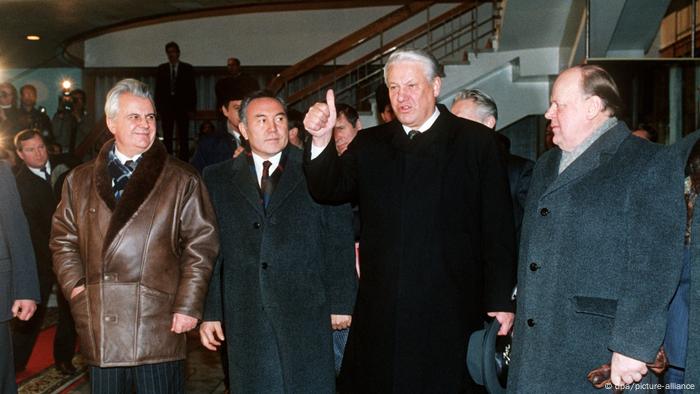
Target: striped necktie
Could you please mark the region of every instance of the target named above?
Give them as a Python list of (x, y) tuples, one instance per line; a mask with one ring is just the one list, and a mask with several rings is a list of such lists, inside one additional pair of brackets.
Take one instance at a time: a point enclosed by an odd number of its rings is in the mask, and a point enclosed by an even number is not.
[(419, 131), (414, 129), (415, 130), (411, 130), (408, 132), (408, 136), (410, 140), (413, 140), (416, 136), (420, 134), (420, 132)]

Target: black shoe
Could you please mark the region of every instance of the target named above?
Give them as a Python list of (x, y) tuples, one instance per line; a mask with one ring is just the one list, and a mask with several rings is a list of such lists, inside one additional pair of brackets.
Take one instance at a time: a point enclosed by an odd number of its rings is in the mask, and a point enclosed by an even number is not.
[(70, 375), (74, 374), (78, 371), (77, 370), (71, 361), (58, 361), (55, 365), (56, 369), (63, 374)]

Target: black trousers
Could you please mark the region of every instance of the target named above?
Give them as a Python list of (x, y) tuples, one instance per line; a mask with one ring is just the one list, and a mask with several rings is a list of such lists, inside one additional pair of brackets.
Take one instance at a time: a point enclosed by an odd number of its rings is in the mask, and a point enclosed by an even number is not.
[(189, 120), (187, 111), (184, 110), (180, 111), (174, 110), (172, 111), (165, 111), (161, 113), (161, 117), (163, 136), (163, 141), (169, 153), (173, 153), (173, 133), (175, 128), (177, 133), (176, 138), (178, 145), (177, 157), (182, 160), (188, 162), (189, 160)]
[(175, 361), (153, 364), (147, 364), (131, 367), (109, 367), (105, 368), (90, 366), (89, 371), (92, 394), (127, 394), (136, 393), (159, 394), (184, 394), (184, 360)]
[[(32, 352), (46, 314), (48, 300), (56, 280), (54, 274), (41, 274), (40, 279), (40, 293), (42, 302), (37, 305), (37, 310), (30, 320), (26, 321), (14, 320), (12, 330), (14, 353), (14, 364), (16, 370), (22, 370), (26, 367)], [(68, 301), (64, 297), (60, 289), (57, 293), (58, 313), (58, 321), (53, 346), (53, 357), (56, 362), (70, 362), (74, 356), (77, 337)]]
[(15, 383), (15, 372), (13, 362), (12, 341), (8, 321), (0, 322), (0, 394), (13, 394), (17, 393), (17, 387)]

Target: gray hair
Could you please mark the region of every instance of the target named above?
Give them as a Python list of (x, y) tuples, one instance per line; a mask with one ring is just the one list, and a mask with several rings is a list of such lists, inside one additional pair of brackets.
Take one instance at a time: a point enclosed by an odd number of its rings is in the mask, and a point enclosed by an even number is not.
[(476, 103), (478, 107), (477, 114), (483, 121), (489, 116), (493, 116), (496, 121), (498, 120), (498, 110), (494, 99), (486, 93), (478, 89), (463, 89), (457, 93), (453, 101), (453, 105), (458, 101), (470, 99)]
[(279, 102), (283, 108), (286, 115), (287, 111), (287, 107), (285, 101), (281, 97), (276, 95), (272, 92), (268, 90), (259, 90), (246, 95), (243, 99), (239, 110), (239, 114), (240, 122), (248, 126), (247, 119), (247, 113), (246, 115), (247, 108), (253, 100), (263, 98), (270, 98), (275, 100)]
[(439, 62), (431, 54), (421, 49), (398, 49), (391, 54), (386, 63), (384, 69), (384, 81), (388, 84), (387, 76), (389, 67), (395, 63), (411, 61), (420, 63), (424, 69), (425, 75), (428, 81), (431, 81), (435, 78), (442, 75)]
[(145, 98), (149, 100), (155, 109), (154, 100), (148, 86), (144, 83), (135, 79), (123, 79), (116, 83), (107, 94), (104, 110), (107, 118), (114, 119), (118, 113), (119, 107), (119, 99), (121, 95), (127, 93), (139, 97)]

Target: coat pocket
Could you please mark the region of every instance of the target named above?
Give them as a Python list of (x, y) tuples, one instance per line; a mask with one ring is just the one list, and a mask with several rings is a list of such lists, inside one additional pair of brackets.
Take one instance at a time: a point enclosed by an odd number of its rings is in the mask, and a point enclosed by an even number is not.
[(90, 329), (90, 317), (87, 293), (88, 293), (87, 288), (69, 301), (72, 316), (74, 320), (76, 332), (79, 337), (81, 353), (90, 361), (96, 360), (96, 355), (94, 351), (92, 336)]
[(574, 296), (573, 299), (574, 306), (576, 313), (579, 313), (593, 315), (615, 319), (616, 314), (617, 300), (605, 298), (580, 296)]

